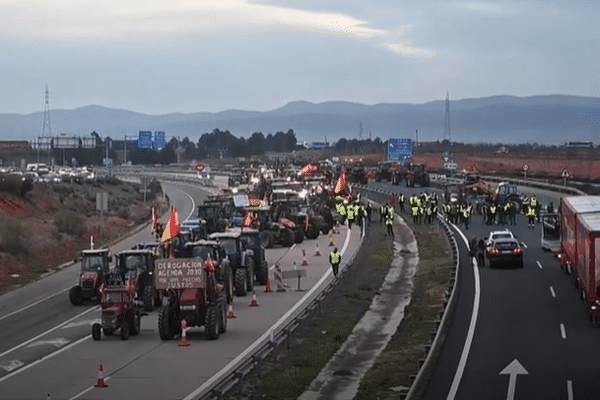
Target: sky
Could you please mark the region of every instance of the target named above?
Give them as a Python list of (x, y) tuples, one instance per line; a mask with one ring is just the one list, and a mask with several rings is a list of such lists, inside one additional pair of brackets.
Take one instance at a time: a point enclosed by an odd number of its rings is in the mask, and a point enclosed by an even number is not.
[(262, 1), (240, 0), (0, 0), (0, 113), (25, 114), (44, 111), (45, 88), (48, 84), (50, 110), (71, 109), (92, 105), (129, 110), (152, 115), (172, 113), (216, 112), (234, 109), (267, 112), (294, 101), (347, 101), (372, 105), (380, 103), (424, 103), (445, 98), (448, 91), (451, 100), (502, 95), (524, 96), (554, 94), (600, 97), (600, 0), (517, 0), (487, 1), (423, 0), (268, 0)]

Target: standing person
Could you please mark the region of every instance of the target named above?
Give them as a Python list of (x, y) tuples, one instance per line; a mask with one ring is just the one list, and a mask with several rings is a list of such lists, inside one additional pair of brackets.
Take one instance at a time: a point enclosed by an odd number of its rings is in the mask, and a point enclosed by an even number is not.
[(478, 265), (479, 267), (483, 267), (485, 264), (484, 254), (485, 252), (485, 243), (483, 239), (484, 238), (478, 240), (476, 252)]
[(497, 207), (495, 203), (492, 203), (489, 208), (488, 217), (488, 225), (493, 225), (495, 222), (497, 210)]
[(510, 225), (516, 225), (516, 206), (514, 203), (510, 202), (509, 205), (509, 217)]
[(334, 276), (338, 276), (337, 275), (339, 271), (339, 266), (341, 262), (341, 254), (338, 250), (336, 246), (333, 251), (333, 252), (330, 253), (329, 257), (329, 261), (333, 271)]
[(471, 209), (469, 206), (465, 206), (463, 210), (463, 215), (465, 227), (465, 230), (468, 230), (469, 228), (470, 213)]
[(470, 242), (469, 243), (469, 253), (470, 257), (475, 257), (476, 255), (476, 250), (478, 241), (476, 236), (473, 236)]
[(338, 203), (337, 208), (338, 215), (340, 216), (342, 225), (345, 224), (346, 216), (346, 210), (345, 206), (343, 202), (339, 202), (341, 203)]
[(393, 214), (388, 214), (386, 218), (386, 222), (387, 234), (393, 237), (394, 237), (393, 226), (393, 222), (394, 218)]
[(535, 215), (536, 217), (535, 207), (531, 205), (528, 208), (527, 214), (528, 218), (528, 227), (530, 228), (534, 228), (535, 222)]
[(381, 223), (385, 222), (386, 219), (387, 209), (384, 205), (381, 205), (380, 209), (379, 207), (380, 221)]
[(367, 202), (366, 210), (366, 214), (369, 225), (371, 221), (371, 217), (372, 207), (370, 202)]
[(348, 228), (351, 229), (353, 223), (355, 218), (355, 208), (353, 204), (351, 203), (347, 204), (346, 213), (348, 224)]

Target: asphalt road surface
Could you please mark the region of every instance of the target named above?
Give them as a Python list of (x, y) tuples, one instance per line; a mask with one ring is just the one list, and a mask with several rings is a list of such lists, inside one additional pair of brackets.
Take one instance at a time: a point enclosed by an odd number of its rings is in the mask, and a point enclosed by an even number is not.
[[(251, 296), (235, 298), (233, 304), (237, 318), (228, 320), (228, 330), (216, 341), (207, 341), (204, 336), (204, 328), (191, 328), (187, 333), (190, 347), (178, 347), (179, 340), (163, 341), (159, 338), (157, 324), (157, 309), (142, 318), (140, 334), (122, 342), (117, 335), (96, 341), (91, 340), (91, 325), (100, 320), (100, 305), (72, 306), (68, 299), (68, 290), (77, 280), (80, 265), (76, 264), (29, 285), (0, 297), (0, 399), (46, 399), (49, 394), (52, 399), (182, 399), (190, 395), (223, 369), (262, 336), (308, 293), (294, 290), (297, 281), (286, 281), (291, 287), (284, 293), (264, 293), (264, 286), (255, 286), (259, 307), (250, 307)], [(275, 248), (265, 251), (270, 266), (278, 260), (283, 270), (291, 269), (294, 262), (300, 267), (303, 248), (307, 254), (307, 275), (301, 282), (303, 288), (310, 289), (326, 275), (324, 285), (332, 280), (327, 258), (329, 237), (322, 234), (318, 239), (305, 241), (290, 248)], [(163, 185), (169, 196), (172, 204), (178, 208), (181, 221), (190, 215), (194, 217), (194, 209), (206, 196), (206, 192), (196, 186), (170, 183)], [(341, 233), (332, 239), (339, 249), (346, 248), (344, 260), (348, 260), (358, 248), (360, 241), (357, 229), (350, 233), (343, 227)], [(130, 248), (136, 243), (151, 240), (149, 227), (111, 247), (113, 253)], [(94, 388), (101, 363), (104, 368), (104, 378), (109, 387), (102, 389)], [(323, 256), (314, 256), (317, 243)]]
[[(518, 215), (516, 226), (485, 226), (480, 215), (474, 215), (468, 230), (462, 224), (454, 228), (461, 255), (458, 299), (453, 320), (438, 363), (425, 395), (424, 399), (600, 399), (600, 331), (589, 323), (585, 308), (571, 282), (570, 277), (563, 272), (553, 254), (544, 252), (540, 246), (541, 228), (537, 223), (534, 229), (527, 228), (526, 216)], [(485, 267), (479, 268), (468, 254), (466, 242), (473, 236), (479, 238), (487, 236), (491, 230), (509, 228), (524, 245), (524, 269), (496, 268), (491, 270), (487, 261)], [(529, 195), (534, 194), (546, 204), (551, 200), (558, 207), (560, 194), (529, 188), (520, 188)], [(428, 188), (409, 189), (382, 183), (382, 187), (407, 194), (432, 189)]]

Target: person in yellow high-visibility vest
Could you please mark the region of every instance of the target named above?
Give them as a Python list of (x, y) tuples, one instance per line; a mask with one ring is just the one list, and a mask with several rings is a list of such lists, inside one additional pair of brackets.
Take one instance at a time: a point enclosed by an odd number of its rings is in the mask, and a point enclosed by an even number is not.
[(339, 270), (339, 266), (341, 262), (341, 254), (338, 250), (336, 246), (333, 251), (333, 252), (330, 253), (329, 257), (329, 261), (331, 265), (333, 272), (334, 276), (338, 275)]
[(355, 208), (353, 204), (348, 204), (346, 211), (348, 224), (348, 228), (351, 229), (353, 223), (355, 218)]
[(535, 211), (535, 207), (531, 205), (529, 205), (527, 212), (529, 228), (534, 228), (535, 222), (536, 213)]

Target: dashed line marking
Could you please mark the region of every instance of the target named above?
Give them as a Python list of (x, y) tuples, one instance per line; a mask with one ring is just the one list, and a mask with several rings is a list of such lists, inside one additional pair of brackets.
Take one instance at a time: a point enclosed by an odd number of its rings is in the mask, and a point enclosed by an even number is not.
[(550, 288), (550, 290), (552, 297), (556, 297), (556, 294), (552, 286), (548, 287)]
[(563, 323), (561, 323), (560, 326), (561, 335), (562, 339), (566, 339), (566, 332), (565, 327)]
[(17, 360), (12, 360), (7, 362), (0, 364), (0, 368), (1, 368), (10, 373), (12, 371), (24, 365), (23, 361)]
[(543, 269), (543, 267), (541, 263), (539, 262), (541, 261), (536, 261), (536, 262), (540, 269)]
[(573, 390), (573, 385), (572, 380), (567, 380), (567, 392), (568, 400), (572, 400), (574, 399)]
[(56, 347), (57, 348), (59, 348), (69, 343), (70, 341), (64, 338), (56, 338), (56, 339), (40, 341), (34, 342), (25, 347), (28, 348), (44, 345), (52, 345)]

